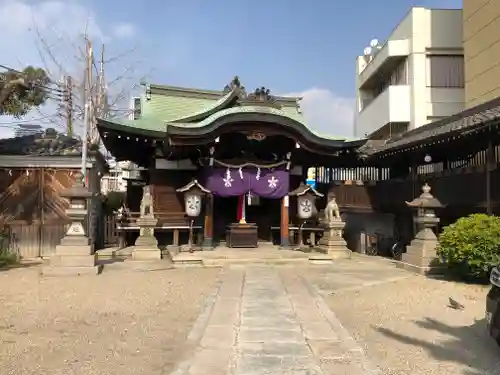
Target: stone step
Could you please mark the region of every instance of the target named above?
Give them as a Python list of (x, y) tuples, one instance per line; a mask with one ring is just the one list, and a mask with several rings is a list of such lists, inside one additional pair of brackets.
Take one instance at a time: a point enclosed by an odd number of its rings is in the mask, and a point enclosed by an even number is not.
[(114, 262), (106, 263), (105, 267), (107, 272), (115, 270), (138, 271), (155, 271), (168, 270), (174, 267), (172, 263), (169, 260), (163, 259), (161, 260), (119, 260)]
[(202, 257), (192, 253), (184, 254), (186, 253), (180, 253), (172, 257), (172, 261), (175, 266), (203, 266), (203, 261)]
[(215, 258), (209, 259), (203, 259), (203, 265), (210, 266), (238, 265), (264, 264), (267, 265), (279, 265), (294, 264), (307, 263), (309, 259), (305, 258), (264, 258), (260, 259), (256, 258), (251, 258), (231, 259), (223, 258), (219, 259)]
[(339, 251), (333, 251), (326, 253), (314, 253), (309, 255), (309, 262), (313, 263), (314, 264), (331, 263), (336, 260), (339, 259), (347, 259), (351, 258), (351, 251), (349, 250), (341, 250)]

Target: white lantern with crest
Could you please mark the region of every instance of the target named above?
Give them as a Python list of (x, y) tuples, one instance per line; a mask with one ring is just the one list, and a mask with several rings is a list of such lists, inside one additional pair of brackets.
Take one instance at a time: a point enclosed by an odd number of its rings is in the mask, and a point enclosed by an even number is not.
[(316, 198), (324, 196), (315, 189), (312, 186), (301, 183), (298, 188), (289, 193), (290, 196), (297, 196), (297, 214), (300, 220), (307, 220), (317, 215), (316, 202)]
[(204, 195), (210, 194), (210, 191), (204, 187), (194, 178), (190, 183), (181, 188), (177, 189), (177, 192), (180, 192), (184, 194), (185, 210), (186, 215), (191, 218), (199, 217), (202, 209), (202, 203)]

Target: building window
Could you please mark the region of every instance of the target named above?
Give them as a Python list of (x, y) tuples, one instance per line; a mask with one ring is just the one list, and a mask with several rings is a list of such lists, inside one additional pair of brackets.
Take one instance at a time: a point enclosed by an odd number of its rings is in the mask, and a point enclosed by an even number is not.
[(428, 57), (428, 65), (429, 69), (428, 80), (428, 86), (439, 88), (464, 88), (464, 59), (462, 55), (432, 55)]
[(375, 87), (374, 91), (375, 97), (381, 94), (386, 89), (391, 85), (408, 85), (408, 62), (406, 58), (405, 58), (387, 75), (383, 77), (380, 83)]

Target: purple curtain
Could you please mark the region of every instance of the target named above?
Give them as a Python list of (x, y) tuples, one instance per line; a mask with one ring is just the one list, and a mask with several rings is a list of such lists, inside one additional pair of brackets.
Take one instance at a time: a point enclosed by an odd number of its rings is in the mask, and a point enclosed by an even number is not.
[(260, 169), (260, 176), (257, 175), (258, 170), (254, 170), (250, 175), (251, 189), (251, 193), (264, 198), (281, 198), (285, 196), (289, 193), (289, 173), (284, 166), (283, 168), (269, 169)]
[(231, 196), (239, 196), (247, 193), (250, 189), (249, 179), (246, 176), (245, 172), (242, 170), (242, 176), (240, 176), (238, 169), (208, 168), (205, 180), (205, 187), (215, 195), (224, 197)]
[(289, 190), (289, 171), (284, 167), (272, 169), (262, 168), (261, 169), (250, 167), (245, 169), (227, 168), (211, 168), (206, 170), (205, 185), (212, 193), (218, 196), (239, 196), (249, 192), (255, 195), (265, 198), (281, 198), (288, 194)]

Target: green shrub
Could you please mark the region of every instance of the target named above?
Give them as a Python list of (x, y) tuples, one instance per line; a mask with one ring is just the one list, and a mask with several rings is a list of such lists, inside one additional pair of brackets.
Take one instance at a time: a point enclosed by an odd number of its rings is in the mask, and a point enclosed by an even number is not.
[(8, 250), (4, 249), (0, 249), (0, 268), (5, 267), (5, 266), (17, 263), (19, 261), (19, 257), (14, 253)]
[(461, 218), (451, 225), (445, 227), (439, 238), (438, 255), (443, 263), (446, 265), (453, 275), (467, 281), (477, 280), (478, 281), (484, 281), (488, 279), (491, 269), (500, 264), (500, 217), (483, 214), (473, 214), (469, 216)]

